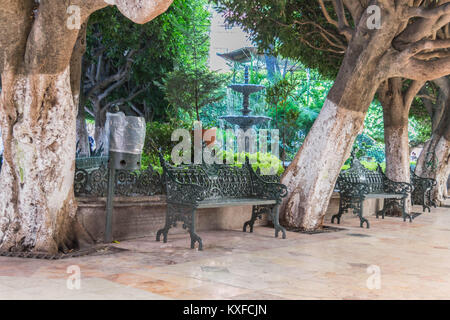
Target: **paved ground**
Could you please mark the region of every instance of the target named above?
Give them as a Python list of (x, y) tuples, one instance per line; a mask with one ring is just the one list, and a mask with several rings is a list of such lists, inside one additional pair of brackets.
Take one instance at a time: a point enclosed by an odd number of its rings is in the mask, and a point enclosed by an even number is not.
[[(47, 261), (0, 257), (0, 299), (268, 299), (450, 299), (450, 201), (446, 206), (421, 215), (411, 224), (394, 217), (379, 221), (370, 216), (371, 229), (360, 229), (358, 220), (346, 219), (341, 226), (347, 230), (333, 233), (309, 235), (289, 232), (287, 240), (273, 239), (273, 230), (265, 227), (256, 228), (255, 234), (245, 234), (239, 231), (216, 231), (202, 232), (205, 248), (203, 252), (188, 249), (189, 243), (188, 236), (182, 234), (170, 237), (168, 244), (156, 243), (152, 237), (125, 242), (116, 245), (126, 251), (104, 256), (94, 256), (57, 261)], [(78, 289), (75, 275), (67, 272), (80, 269), (81, 276)]]

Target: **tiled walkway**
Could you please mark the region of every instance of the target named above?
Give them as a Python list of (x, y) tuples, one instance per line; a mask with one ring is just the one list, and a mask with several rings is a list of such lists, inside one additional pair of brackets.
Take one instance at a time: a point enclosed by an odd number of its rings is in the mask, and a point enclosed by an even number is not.
[[(450, 201), (446, 206), (418, 216), (412, 224), (403, 222), (400, 218), (388, 218), (380, 220), (370, 217), (371, 229), (360, 229), (358, 220), (346, 219), (341, 226), (347, 230), (338, 232), (310, 235), (289, 232), (287, 240), (273, 239), (273, 230), (265, 227), (256, 228), (254, 235), (237, 231), (216, 231), (200, 232), (204, 242), (205, 251), (189, 250), (189, 236), (182, 234), (169, 237), (169, 244), (155, 242), (153, 237), (124, 242), (116, 246), (128, 250), (105, 256), (94, 256), (57, 261), (47, 261), (0, 257), (0, 299), (236, 299), (450, 299)], [(66, 270), (71, 266), (81, 271), (80, 289), (69, 289), (77, 284)]]

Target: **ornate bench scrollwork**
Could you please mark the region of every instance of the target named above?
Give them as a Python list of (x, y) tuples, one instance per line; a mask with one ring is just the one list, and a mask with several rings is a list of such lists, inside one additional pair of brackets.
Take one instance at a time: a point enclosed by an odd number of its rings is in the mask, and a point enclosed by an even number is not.
[(370, 198), (375, 199), (385, 199), (383, 210), (376, 212), (377, 219), (381, 215), (383, 219), (388, 208), (393, 205), (399, 203), (404, 221), (407, 219), (412, 223), (412, 216), (406, 212), (406, 200), (414, 189), (410, 183), (393, 181), (387, 178), (379, 164), (377, 171), (371, 171), (365, 168), (353, 154), (351, 168), (340, 173), (336, 186), (340, 194), (340, 201), (339, 212), (332, 217), (332, 224), (336, 220), (339, 225), (341, 216), (350, 209), (353, 209), (353, 213), (358, 215), (360, 219), (360, 226), (363, 227), (365, 223), (368, 229), (370, 226), (369, 221), (363, 217), (363, 204), (365, 200)]
[(433, 200), (432, 195), (433, 189), (437, 186), (437, 182), (435, 179), (427, 178), (423, 178), (415, 174), (415, 173), (411, 168), (411, 182), (414, 187), (412, 194), (412, 203), (415, 205), (423, 205), (423, 213), (428, 209), (429, 213), (432, 207), (436, 208), (437, 206), (435, 201)]
[(163, 235), (163, 241), (167, 243), (168, 231), (179, 222), (183, 222), (183, 227), (189, 232), (191, 239), (191, 248), (195, 248), (197, 242), (200, 250), (204, 249), (202, 240), (196, 232), (196, 213), (198, 209), (249, 205), (253, 206), (251, 219), (244, 224), (243, 232), (249, 227), (252, 233), (255, 221), (264, 214), (269, 214), (274, 224), (276, 238), (281, 231), (283, 238), (286, 238), (286, 231), (279, 223), (279, 206), (283, 197), (287, 196), (287, 189), (284, 185), (270, 181), (266, 181), (259, 173), (254, 171), (247, 158), (245, 163), (242, 167), (216, 164), (210, 165), (205, 164), (172, 166), (166, 163), (164, 159), (160, 154), (160, 161), (163, 168), (168, 205), (167, 209), (165, 226), (157, 232), (156, 240), (160, 241)]

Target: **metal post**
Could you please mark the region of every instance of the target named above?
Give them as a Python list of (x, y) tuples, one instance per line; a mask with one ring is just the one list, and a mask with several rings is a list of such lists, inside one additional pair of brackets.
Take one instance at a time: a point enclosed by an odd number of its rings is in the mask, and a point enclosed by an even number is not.
[(110, 157), (109, 165), (108, 178), (107, 198), (106, 211), (106, 220), (105, 235), (104, 240), (106, 244), (112, 242), (112, 229), (113, 209), (113, 205), (115, 189), (115, 169)]

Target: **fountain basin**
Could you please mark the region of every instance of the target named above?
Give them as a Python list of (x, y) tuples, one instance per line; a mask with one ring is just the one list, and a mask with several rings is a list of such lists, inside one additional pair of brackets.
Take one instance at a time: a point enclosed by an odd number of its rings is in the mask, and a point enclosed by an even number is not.
[(228, 87), (237, 92), (243, 93), (245, 95), (249, 95), (263, 90), (264, 88), (265, 90), (265, 86), (252, 84), (231, 84), (233, 85), (229, 85)]
[(222, 119), (233, 125), (238, 125), (241, 129), (246, 130), (256, 125), (266, 123), (272, 119), (270, 117), (262, 116), (252, 116), (234, 115), (236, 116), (231, 115), (229, 116), (222, 116), (218, 119)]

